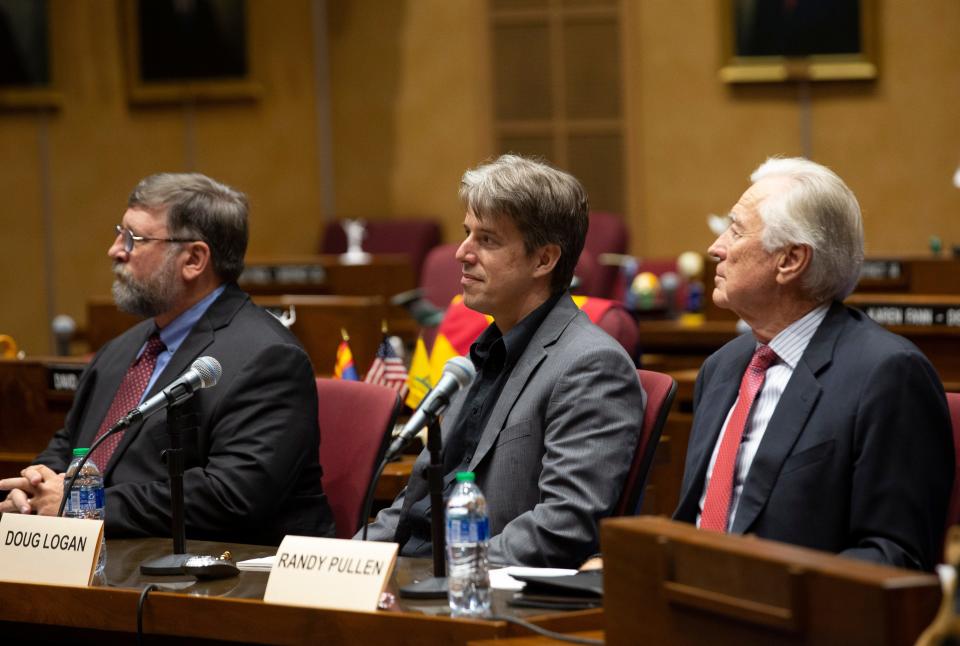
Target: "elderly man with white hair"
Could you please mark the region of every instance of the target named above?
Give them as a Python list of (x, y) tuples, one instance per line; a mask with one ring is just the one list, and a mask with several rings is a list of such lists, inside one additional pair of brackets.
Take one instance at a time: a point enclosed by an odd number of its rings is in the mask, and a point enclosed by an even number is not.
[(730, 224), (708, 250), (718, 261), (713, 302), (738, 314), (752, 330), (726, 345), (706, 360), (696, 382), (694, 419), (676, 519), (696, 523), (701, 529), (758, 536), (891, 565), (930, 570), (937, 561), (955, 469), (950, 419), (942, 384), (928, 360), (914, 345), (840, 303), (856, 285), (863, 258), (863, 231), (859, 205), (853, 193), (834, 172), (807, 159), (768, 159), (751, 175), (752, 184), (729, 213)]

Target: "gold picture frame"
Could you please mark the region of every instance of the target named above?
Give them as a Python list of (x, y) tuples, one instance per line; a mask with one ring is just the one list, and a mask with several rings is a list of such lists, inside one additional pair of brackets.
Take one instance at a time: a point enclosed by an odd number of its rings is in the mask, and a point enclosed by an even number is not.
[[(123, 0), (122, 9), (128, 95), (131, 104), (147, 104), (246, 100), (256, 99), (262, 95), (262, 87), (255, 79), (251, 54), (247, 0), (200, 0), (190, 3), (179, 3), (174, 0)], [(184, 38), (185, 31), (191, 38)]]
[(780, 82), (789, 81), (869, 80), (878, 76), (876, 40), (876, 0), (794, 0), (790, 2), (775, 2), (771, 0), (721, 0), (722, 43), (722, 62), (719, 72), (720, 80), (729, 83)]

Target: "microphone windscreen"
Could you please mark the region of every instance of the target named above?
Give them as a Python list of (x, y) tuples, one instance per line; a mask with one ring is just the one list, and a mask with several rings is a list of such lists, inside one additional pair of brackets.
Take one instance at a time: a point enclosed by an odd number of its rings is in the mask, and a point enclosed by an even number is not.
[(456, 356), (447, 361), (444, 368), (444, 372), (450, 374), (455, 378), (461, 389), (472, 381), (476, 375), (476, 370), (472, 362), (467, 357), (461, 356)]
[(58, 336), (69, 336), (75, 333), (76, 329), (76, 324), (73, 318), (65, 314), (61, 314), (53, 318), (51, 325), (53, 333)]
[(218, 360), (209, 356), (204, 356), (195, 360), (191, 366), (198, 374), (201, 380), (201, 388), (207, 388), (215, 385), (218, 381), (222, 374), (222, 367)]

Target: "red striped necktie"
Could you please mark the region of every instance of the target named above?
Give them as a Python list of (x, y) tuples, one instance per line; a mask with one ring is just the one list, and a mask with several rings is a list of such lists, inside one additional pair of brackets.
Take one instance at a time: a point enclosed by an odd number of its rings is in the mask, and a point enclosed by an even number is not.
[[(128, 369), (118, 389), (114, 399), (99, 429), (95, 439), (98, 439), (108, 431), (111, 426), (123, 416), (138, 405), (154, 371), (159, 353), (167, 349), (156, 331), (149, 337), (144, 350)], [(101, 471), (105, 471), (114, 452), (121, 442), (124, 430), (107, 438), (91, 456)]]
[(766, 371), (777, 359), (776, 353), (766, 345), (760, 345), (755, 352), (741, 380), (738, 399), (722, 438), (708, 486), (700, 521), (700, 528), (720, 532), (726, 532), (734, 481), (734, 473), (738, 451), (753, 403), (764, 382)]

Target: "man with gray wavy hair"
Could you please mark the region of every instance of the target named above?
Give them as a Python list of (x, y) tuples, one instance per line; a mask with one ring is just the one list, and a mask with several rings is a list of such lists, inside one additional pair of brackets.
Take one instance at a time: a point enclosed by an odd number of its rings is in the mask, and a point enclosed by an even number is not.
[(927, 358), (909, 341), (893, 334), (841, 302), (856, 286), (863, 259), (863, 230), (859, 205), (851, 189), (830, 169), (802, 158), (771, 158), (750, 176), (753, 183), (731, 210), (728, 227), (707, 250), (718, 261), (713, 299), (718, 306), (732, 310), (748, 324), (752, 333), (736, 338), (706, 360), (697, 378), (693, 425), (676, 519), (696, 523), (701, 529), (759, 536), (896, 566), (930, 570), (937, 561), (955, 469), (950, 419), (942, 384)]
[[(464, 173), (459, 192), (465, 208), (464, 237), (455, 255), (462, 267), (461, 284), (465, 306), (494, 318), (470, 348), (469, 357), (478, 371), (474, 382), (453, 397), (442, 422), (445, 495), (450, 495), (458, 471), (473, 471), (489, 505), (490, 560), (497, 564), (574, 567), (599, 549), (599, 520), (613, 513), (626, 482), (642, 421), (645, 397), (632, 361), (623, 348), (577, 308), (568, 290), (588, 227), (588, 198), (578, 179), (537, 160), (507, 154)], [(369, 528), (370, 539), (397, 542), (405, 556), (429, 556), (432, 549), (430, 502), (425, 474), (429, 461), (426, 449), (417, 460), (409, 484)]]

